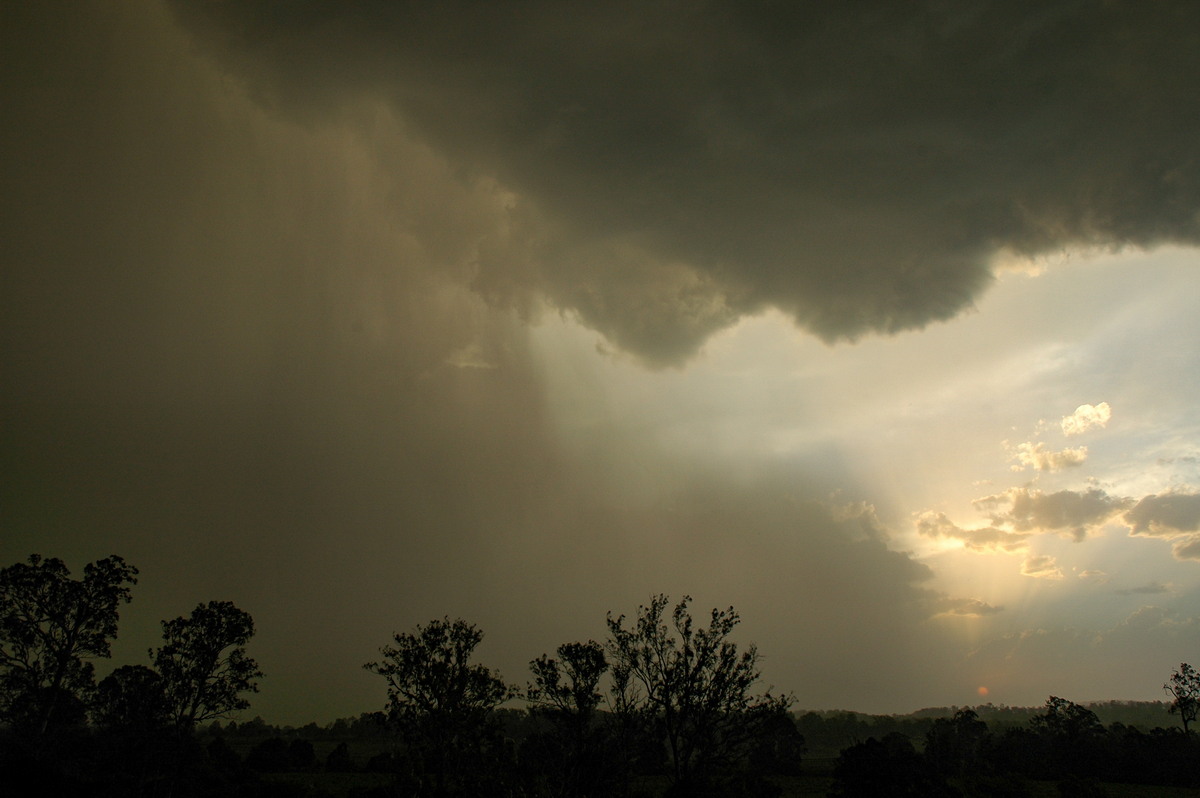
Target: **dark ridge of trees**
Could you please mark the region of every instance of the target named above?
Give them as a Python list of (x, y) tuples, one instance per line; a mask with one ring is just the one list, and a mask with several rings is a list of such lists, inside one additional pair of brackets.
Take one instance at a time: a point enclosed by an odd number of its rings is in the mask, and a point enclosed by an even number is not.
[[(1105, 794), (1100, 783), (1123, 783), (1185, 788), (1200, 788), (1200, 773), (1194, 765), (1200, 755), (1200, 740), (1194, 734), (1158, 728), (1148, 733), (1116, 722), (1105, 728), (1091, 709), (1053, 695), (1027, 724), (991, 731), (973, 710), (961, 710), (951, 717), (934, 719), (920, 753), (902, 741), (912, 741), (893, 732), (881, 738), (871, 736), (842, 750), (836, 769), (833, 795), (1031, 795), (1033, 782), (1056, 782), (1062, 795), (1089, 796)], [(880, 791), (884, 782), (891, 784), (887, 791)]]
[(915, 798), (949, 798), (960, 795), (930, 763), (927, 758), (918, 753), (909, 738), (897, 733), (890, 733), (881, 739), (873, 737), (849, 747), (840, 753), (834, 772), (835, 787), (829, 795), (841, 798), (874, 798), (878, 796), (911, 796)]
[[(149, 664), (122, 664), (96, 684), (92, 660), (107, 656), (137, 571), (115, 555), (89, 565), (77, 580), (60, 561), (35, 557), (0, 571), (0, 782), (7, 795), (189, 796), (357, 796), (470, 796), (506, 798), (657, 798), (661, 796), (775, 796), (828, 790), (828, 795), (1017, 796), (1044, 794), (1050, 783), (1062, 796), (1101, 796), (1121, 783), (1200, 790), (1200, 738), (1191, 730), (1200, 697), (1200, 677), (1184, 662), (1163, 686), (1173, 701), (1079, 704), (1054, 695), (1037, 709), (985, 705), (885, 716), (835, 711), (792, 713), (791, 698), (758, 691), (758, 650), (729, 640), (740, 618), (732, 608), (710, 611), (702, 625), (693, 620), (687, 597), (673, 606), (664, 595), (655, 596), (630, 619), (609, 613), (607, 640), (565, 643), (531, 661), (529, 681), (520, 691), (473, 657), (484, 633), (464, 620), (439, 619), (395, 636), (367, 668), (385, 679), (388, 700), (381, 711), (298, 728), (272, 726), (259, 717), (237, 723), (227, 715), (246, 708), (262, 674), (245, 649), (255, 630), (251, 616), (228, 602), (201, 603), (190, 615), (163, 622), (163, 646), (151, 651)], [(807, 757), (833, 762), (814, 778)], [(1160, 728), (1169, 711), (1179, 715), (1182, 727)], [(516, 696), (524, 700), (524, 711), (503, 705)]]

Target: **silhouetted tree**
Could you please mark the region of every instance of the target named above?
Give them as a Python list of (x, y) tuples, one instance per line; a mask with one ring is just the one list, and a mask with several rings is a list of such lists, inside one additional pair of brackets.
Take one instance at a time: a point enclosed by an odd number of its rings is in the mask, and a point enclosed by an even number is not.
[(1047, 701), (1042, 712), (1029, 719), (1037, 747), (1037, 758), (1030, 758), (1025, 771), (1043, 778), (1061, 778), (1071, 775), (1091, 775), (1103, 765), (1102, 741), (1104, 729), (1095, 713), (1083, 706), (1052, 695)]
[(535, 682), (526, 690), (526, 697), (540, 713), (549, 717), (568, 720), (573, 727), (587, 727), (603, 697), (598, 690), (599, 680), (608, 669), (603, 647), (593, 640), (586, 643), (567, 643), (557, 647), (558, 660), (545, 655), (529, 663)]
[(119, 605), (131, 601), (130, 585), (136, 584), (137, 569), (114, 555), (86, 565), (82, 580), (72, 579), (66, 565), (57, 558), (44, 559), (35, 554), (25, 563), (18, 563), (0, 570), (0, 719), (31, 730), (42, 736), (51, 725), (82, 720), (82, 711), (94, 684), (94, 668), (89, 659), (110, 657), (110, 640), (116, 637)]
[(1185, 733), (1189, 731), (1189, 726), (1191, 722), (1195, 721), (1200, 710), (1200, 673), (1186, 663), (1181, 663), (1179, 668), (1162, 687), (1173, 699), (1169, 708), (1170, 713), (1179, 715)]
[(189, 616), (162, 622), (165, 645), (150, 654), (163, 682), (172, 720), (181, 729), (191, 729), (198, 722), (224, 716), (233, 711), (248, 708), (249, 702), (240, 694), (259, 690), (256, 679), (263, 676), (254, 659), (247, 656), (244, 647), (255, 632), (251, 615), (229, 602), (212, 601), (197, 606)]
[(140, 665), (127, 665), (114, 670), (98, 684), (92, 707), (92, 717), (97, 725), (109, 728), (137, 730), (155, 730), (167, 726), (171, 719), (171, 712), (162, 678), (151, 668)]
[(522, 750), (543, 765), (544, 776), (553, 780), (555, 795), (601, 795), (608, 791), (616, 774), (615, 763), (609, 761), (607, 731), (596, 723), (597, 709), (603, 697), (598, 688), (600, 679), (608, 669), (603, 647), (594, 641), (562, 644), (557, 649), (557, 659), (544, 655), (529, 663), (535, 681), (525, 691), (534, 716), (545, 718), (552, 724), (553, 732), (533, 735)]
[(740, 619), (734, 608), (712, 611), (708, 627), (696, 627), (687, 608), (691, 598), (686, 596), (672, 609), (669, 626), (664, 617), (669, 598), (659, 593), (647, 606), (640, 606), (632, 628), (625, 628), (625, 616), (608, 615), (609, 647), (617, 711), (641, 716), (648, 725), (658, 730), (665, 744), (673, 789), (698, 789), (723, 767), (746, 755), (750, 742), (756, 737), (767, 718), (787, 709), (791, 697), (753, 696), (750, 691), (759, 678), (757, 647), (752, 645), (742, 652), (728, 638)]
[(790, 713), (782, 710), (765, 718), (750, 748), (750, 766), (755, 772), (790, 776), (799, 775), (805, 747), (805, 741)]
[(91, 717), (101, 733), (94, 737), (100, 748), (92, 775), (99, 782), (107, 785), (111, 793), (134, 796), (159, 794), (165, 791), (172, 774), (184, 766), (182, 757), (199, 757), (201, 752), (166, 733), (171, 727), (170, 711), (161, 678), (155, 671), (143, 665), (121, 666), (98, 683), (91, 709)]
[(1103, 726), (1094, 712), (1074, 702), (1051, 695), (1044, 706), (1044, 711), (1030, 719), (1031, 727), (1036, 731), (1052, 736), (1073, 740), (1085, 739), (1103, 733)]
[(924, 755), (933, 767), (946, 775), (962, 776), (975, 767), (981, 752), (981, 748), (988, 734), (987, 724), (979, 720), (975, 710), (966, 708), (956, 711), (952, 718), (937, 718), (925, 737)]
[(434, 795), (449, 795), (485, 778), (488, 756), (501, 747), (497, 728), (490, 715), (495, 707), (516, 694), (496, 673), (482, 664), (472, 664), (469, 659), (484, 636), (478, 628), (462, 620), (445, 618), (417, 626), (415, 633), (395, 633), (394, 644), (380, 648), (384, 660), (365, 664), (363, 668), (383, 676), (387, 682), (389, 719), (399, 728), (411, 756), (431, 779)]

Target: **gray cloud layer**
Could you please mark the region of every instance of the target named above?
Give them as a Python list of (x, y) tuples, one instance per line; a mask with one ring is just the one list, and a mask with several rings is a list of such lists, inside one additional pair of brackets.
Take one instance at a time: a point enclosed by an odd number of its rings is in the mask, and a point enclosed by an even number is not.
[(760, 307), (777, 306), (827, 341), (919, 327), (961, 312), (989, 284), (989, 259), (999, 248), (1034, 254), (1075, 244), (1111, 246), (1200, 241), (1200, 153), (1192, 119), (1200, 66), (1200, 9), (1192, 4), (995, 2), (900, 4), (603, 4), (586, 9), (551, 2), (506, 6), (458, 3), (179, 4), (179, 9), (222, 61), (236, 66), (264, 103), (308, 119), (365, 95), (387, 100), (416, 134), (470, 175), (489, 175), (514, 194), (512, 237), (478, 253), (474, 286), (491, 300), (526, 307), (540, 295), (653, 363), (677, 362), (695, 350), (709, 333)]

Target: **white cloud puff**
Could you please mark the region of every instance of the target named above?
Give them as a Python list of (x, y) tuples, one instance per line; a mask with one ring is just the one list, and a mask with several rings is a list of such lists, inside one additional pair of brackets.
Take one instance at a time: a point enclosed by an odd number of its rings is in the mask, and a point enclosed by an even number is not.
[(1087, 447), (1070, 448), (1059, 451), (1047, 451), (1044, 443), (1025, 442), (1018, 445), (1010, 459), (1016, 460), (1016, 464), (1011, 467), (1013, 471), (1020, 471), (1028, 467), (1040, 471), (1057, 471), (1082, 465), (1087, 459)]
[(1084, 404), (1079, 406), (1072, 415), (1063, 417), (1061, 423), (1061, 427), (1064, 435), (1071, 436), (1080, 434), (1094, 428), (1104, 428), (1110, 419), (1112, 414), (1110, 405), (1106, 402), (1102, 402), (1096, 405)]

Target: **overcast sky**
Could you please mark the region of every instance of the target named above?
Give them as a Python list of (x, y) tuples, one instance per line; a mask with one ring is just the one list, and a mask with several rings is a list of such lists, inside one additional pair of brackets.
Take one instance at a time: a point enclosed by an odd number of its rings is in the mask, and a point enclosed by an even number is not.
[(742, 612), (739, 640), (758, 642), (766, 682), (806, 707), (901, 713), (932, 705), (1155, 698), (1174, 667), (1200, 658), (1200, 144), (1200, 6), (1190, 3), (1056, 2), (817, 4), (172, 3), (8, 3), (1, 8), (0, 327), (2, 334), (0, 553), (5, 566), (36, 552), (81, 566), (115, 552), (141, 568), (112, 664), (143, 662), (160, 622), (210, 599), (233, 600), (257, 620), (252, 652), (267, 675), (249, 713), (282, 723), (322, 722), (383, 707), (386, 686), (361, 668), (394, 633), (446, 614), (483, 628), (482, 660), (524, 684), (528, 661), (566, 641), (603, 637), (606, 611), (629, 614), (659, 591)]

